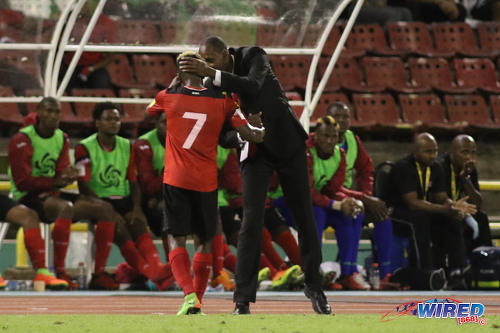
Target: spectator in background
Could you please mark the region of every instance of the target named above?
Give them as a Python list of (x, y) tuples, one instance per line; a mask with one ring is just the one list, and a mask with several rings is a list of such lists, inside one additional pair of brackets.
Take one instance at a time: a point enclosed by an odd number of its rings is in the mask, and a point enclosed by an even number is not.
[[(71, 93), (73, 88), (111, 89), (113, 88), (110, 75), (105, 67), (112, 62), (113, 54), (108, 52), (83, 52), (71, 77), (66, 89), (66, 93)], [(115, 22), (106, 15), (101, 14), (87, 43), (96, 44), (111, 44), (116, 42), (116, 29)], [(90, 21), (95, 6), (90, 5), (86, 3), (82, 9), (73, 29), (69, 43), (79, 43)], [(67, 52), (64, 57), (59, 79), (62, 80), (75, 52)]]
[(392, 222), (388, 215), (388, 211), (385, 202), (373, 196), (373, 192), (374, 170), (371, 158), (368, 156), (360, 138), (350, 130), (351, 111), (347, 105), (341, 102), (335, 102), (327, 107), (327, 114), (333, 116), (339, 125), (339, 145), (344, 151), (346, 155), (346, 167), (345, 180), (340, 191), (344, 196), (351, 197), (359, 200), (363, 203), (364, 209), (362, 216), (364, 225), (368, 225), (370, 222), (374, 224), (374, 231), (373, 235), (376, 251), (382, 289), (390, 286), (389, 281), (391, 274), (392, 230)]
[(62, 188), (74, 182), (77, 178), (78, 169), (70, 164), (68, 136), (59, 129), (60, 105), (56, 98), (46, 97), (37, 106), (37, 117), (29, 117), (35, 124), (29, 124), (13, 137), (9, 143), (9, 161), (11, 177), (11, 191), (13, 198), (17, 200), (36, 211), (44, 223), (49, 223), (55, 219), (52, 235), (54, 246), (54, 267), (57, 277), (68, 282), (70, 287), (75, 287), (65, 269), (65, 261), (70, 235), (70, 228), (73, 220), (78, 221), (84, 219), (97, 221), (96, 238), (96, 250), (95, 273), (90, 284), (102, 289), (117, 289), (118, 287), (109, 276), (104, 273), (104, 269), (110, 250), (113, 237), (114, 220), (107, 205), (103, 202), (83, 195), (75, 195), (61, 192)]
[(469, 256), (473, 249), (479, 246), (492, 246), (488, 217), (485, 212), (480, 210), (482, 203), (482, 196), (479, 190), (478, 173), (476, 166), (476, 144), (473, 138), (468, 135), (461, 134), (455, 137), (451, 146), (450, 151), (438, 157), (437, 161), (440, 165), (444, 173), (444, 179), (447, 195), (455, 202), (461, 198), (468, 197), (467, 201), (476, 206), (478, 210), (475, 214), (466, 216), (464, 222), (466, 226), (464, 232), (466, 249)]
[(460, 3), (454, 0), (388, 0), (388, 6), (406, 7), (410, 10), (413, 20), (418, 21), (422, 21), (428, 23), (455, 21), (464, 21), (467, 13), (465, 7)]
[[(404, 6), (388, 5), (386, 0), (366, 0), (359, 12), (358, 16), (356, 20), (356, 24), (378, 24), (384, 27), (387, 22), (402, 21), (412, 21), (413, 19), (411, 11)], [(355, 3), (349, 5), (341, 16), (343, 19), (348, 19), (354, 9)]]
[(448, 275), (449, 287), (453, 289), (462, 289), (466, 287), (463, 277), (463, 270), (466, 266), (466, 259), (462, 223), (459, 222), (468, 214), (475, 214), (476, 206), (465, 202), (469, 197), (463, 197), (454, 203), (447, 195), (442, 171), (439, 165), (435, 162), (438, 150), (434, 137), (428, 133), (422, 133), (416, 136), (413, 153), (395, 163), (390, 172), (389, 176), (386, 202), (394, 209), (392, 217), (399, 220), (408, 221), (410, 228), (400, 223), (394, 224), (394, 232), (402, 237), (410, 237), (409, 230), (413, 229), (416, 241), (412, 246), (409, 257), (409, 264), (413, 267), (426, 270), (444, 267), (442, 262), (436, 262), (433, 258), (433, 251), (438, 248), (443, 249), (448, 256)]
[(141, 194), (139, 186), (136, 182), (136, 175), (134, 157), (130, 141), (117, 135), (121, 125), (121, 112), (118, 106), (111, 103), (97, 103), (93, 111), (93, 117), (98, 131), (80, 142), (75, 149), (75, 160), (81, 171), (78, 177), (78, 185), (80, 193), (95, 200), (99, 199), (111, 205), (110, 211), (115, 215), (115, 234), (114, 241), (118, 245), (123, 256), (131, 267), (154, 282), (159, 290), (167, 289), (174, 281), (168, 264), (163, 265), (155, 245), (147, 228), (147, 223), (141, 205)]

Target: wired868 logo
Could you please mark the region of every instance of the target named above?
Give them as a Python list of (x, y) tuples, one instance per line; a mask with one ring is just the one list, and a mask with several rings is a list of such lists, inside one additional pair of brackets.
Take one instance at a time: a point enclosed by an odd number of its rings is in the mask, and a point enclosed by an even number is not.
[(456, 318), (459, 326), (465, 323), (476, 323), (482, 326), (486, 325), (487, 321), (483, 316), (485, 308), (483, 304), (479, 303), (465, 303), (451, 298), (441, 299), (434, 298), (423, 301), (412, 301), (398, 305), (392, 310), (385, 314), (381, 319), (383, 321), (390, 321), (404, 315), (418, 316), (418, 318)]

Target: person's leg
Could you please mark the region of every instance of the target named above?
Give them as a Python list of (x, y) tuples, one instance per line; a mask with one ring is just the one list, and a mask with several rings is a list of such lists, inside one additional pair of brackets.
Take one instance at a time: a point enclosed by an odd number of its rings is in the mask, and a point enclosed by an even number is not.
[(357, 218), (351, 218), (352, 222), (351, 224), (352, 232), (352, 247), (349, 260), (351, 265), (351, 273), (358, 273), (357, 266), (357, 262), (359, 247), (360, 237), (361, 239), (362, 223), (364, 218), (364, 214), (360, 214)]
[(194, 236), (195, 241), (195, 245), (196, 251), (193, 257), (192, 270), (193, 268), (193, 285), (198, 299), (201, 304), (209, 279), (211, 270), (213, 262), (213, 256), (211, 248), (212, 240), (208, 241), (201, 241), (198, 236)]
[(54, 246), (54, 269), (57, 274), (62, 276), (65, 275), (65, 260), (69, 243), (71, 226), (74, 212), (72, 203), (68, 201), (55, 196), (51, 196), (45, 200), (43, 206), (46, 216), (50, 219), (56, 218), (52, 234)]
[(263, 252), (270, 261), (272, 265), (278, 269), (279, 270), (284, 270), (288, 268), (288, 267), (281, 257), (276, 251), (273, 244), (271, 235), (268, 230), (265, 227), (263, 230), (263, 239), (262, 248)]
[[(481, 246), (492, 246), (491, 233), (488, 216), (485, 212), (479, 210), (473, 217), (477, 221), (479, 229), (479, 234), (478, 238), (472, 241), (472, 246), (470, 249), (469, 253), (475, 248)], [(472, 237), (472, 235), (469, 236)]]
[(221, 219), (219, 214), (218, 216), (216, 234), (212, 240), (211, 249), (212, 247), (212, 255), (213, 279), (217, 278), (220, 274), (223, 268), (224, 261), (223, 250), (224, 238), (223, 240), (222, 224)]
[(315, 223), (308, 174), (306, 155), (304, 151), (296, 154), (293, 158), (279, 166), (277, 170), (281, 186), (282, 186), (286, 203), (292, 214), (297, 228), (299, 240), (299, 246), (302, 259), (301, 260), (305, 275), (305, 283), (310, 289), (317, 290), (321, 290), (322, 280), (319, 270), (319, 266), (322, 260), (321, 248)]
[(271, 167), (262, 157), (256, 156), (254, 159), (246, 161), (241, 165), (244, 216), (242, 221), (237, 246), (236, 281), (236, 288), (233, 297), (234, 303), (242, 303), (255, 302), (261, 256), (262, 236), (262, 232), (264, 221), (265, 204), (269, 182), (273, 171)]
[(301, 265), (300, 254), (297, 242), (295, 238), (292, 234), (289, 227), (286, 223), (284, 218), (276, 207), (271, 207), (270, 210), (272, 213), (272, 218), (273, 224), (269, 223), (269, 219), (266, 219), (265, 222), (266, 226), (271, 234), (272, 240), (280, 246), (285, 252), (289, 259), (293, 265)]
[(386, 220), (374, 223), (374, 229), (373, 234), (374, 244), (376, 248), (377, 255), (377, 259), (379, 266), (380, 278), (385, 278), (387, 274), (391, 273), (391, 264), (392, 242), (392, 222), (391, 218)]
[(328, 218), (327, 225), (335, 227), (335, 233), (337, 242), (339, 259), (340, 263), (341, 271), (341, 276), (348, 276), (352, 275), (351, 254), (353, 250), (354, 246), (353, 235), (353, 229), (351, 225), (353, 223), (352, 218), (345, 216), (342, 212), (334, 211), (330, 211), (327, 216)]

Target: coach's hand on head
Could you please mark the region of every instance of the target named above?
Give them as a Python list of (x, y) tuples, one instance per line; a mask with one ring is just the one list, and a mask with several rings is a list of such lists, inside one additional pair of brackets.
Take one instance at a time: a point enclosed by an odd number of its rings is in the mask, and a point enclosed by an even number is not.
[(183, 57), (179, 62), (179, 67), (180, 71), (191, 73), (198, 75), (202, 77), (206, 77), (206, 76), (214, 78), (215, 76), (215, 69), (209, 66), (205, 61), (198, 59), (190, 57)]

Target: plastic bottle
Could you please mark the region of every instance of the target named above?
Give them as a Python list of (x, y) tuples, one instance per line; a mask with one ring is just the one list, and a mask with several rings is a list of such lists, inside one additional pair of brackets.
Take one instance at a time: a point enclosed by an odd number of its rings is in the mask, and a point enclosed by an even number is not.
[(86, 269), (83, 261), (78, 264), (78, 273), (77, 277), (78, 287), (79, 290), (86, 290), (87, 288), (87, 280)]
[(378, 263), (372, 263), (371, 268), (370, 266), (369, 277), (370, 283), (372, 287), (372, 290), (379, 290), (380, 288), (380, 280)]

